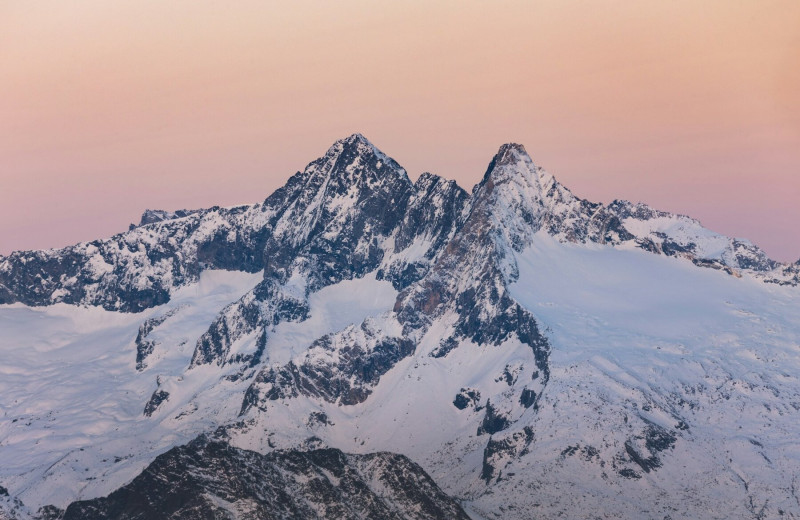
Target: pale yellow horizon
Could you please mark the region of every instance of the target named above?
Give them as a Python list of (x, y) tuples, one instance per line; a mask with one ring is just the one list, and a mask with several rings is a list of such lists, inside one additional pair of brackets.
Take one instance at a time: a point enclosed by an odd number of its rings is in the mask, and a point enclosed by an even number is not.
[(478, 181), (500, 143), (523, 143), (536, 161), (579, 196), (605, 203), (617, 198), (645, 202), (659, 209), (691, 215), (715, 231), (752, 240), (777, 260), (796, 261), (800, 254), (800, 2), (734, 0), (678, 1), (400, 2), (294, 2), (182, 0), (52, 1), (0, 1), (0, 255), (18, 249), (58, 247), (123, 231), (147, 208), (177, 209), (260, 201), (340, 138), (359, 131), (406, 168), (413, 179), (426, 170), (455, 180), (467, 190)]

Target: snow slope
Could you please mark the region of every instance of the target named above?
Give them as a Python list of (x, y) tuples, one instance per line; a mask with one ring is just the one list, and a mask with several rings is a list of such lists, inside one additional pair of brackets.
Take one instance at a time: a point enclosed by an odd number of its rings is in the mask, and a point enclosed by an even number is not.
[[(94, 489), (120, 485), (140, 471), (150, 460), (151, 454), (192, 438), (201, 426), (195, 425), (186, 431), (179, 425), (165, 425), (161, 428), (142, 420), (142, 408), (156, 385), (156, 372), (162, 378), (180, 378), (192, 353), (194, 341), (220, 309), (259, 281), (259, 274), (207, 271), (202, 274), (198, 283), (181, 288), (169, 304), (151, 309), (141, 315), (112, 312), (96, 307), (79, 307), (62, 304), (32, 309), (18, 304), (0, 306), (0, 321), (3, 329), (0, 345), (4, 360), (0, 382), (0, 406), (4, 415), (0, 427), (0, 479), (24, 501), (36, 504), (41, 496), (51, 503), (62, 504)], [(170, 346), (152, 368), (141, 374), (134, 369), (136, 352), (133, 342), (142, 320), (172, 309), (181, 309), (164, 324), (169, 326), (169, 333), (159, 331), (159, 342)], [(120, 476), (107, 482), (102, 474), (113, 469)], [(209, 426), (215, 419), (194, 417)], [(196, 388), (204, 385), (202, 379), (190, 383)]]
[[(203, 271), (198, 282), (179, 289), (169, 304), (137, 314), (111, 312), (95, 307), (77, 307), (64, 304), (33, 308), (17, 304), (0, 306), (0, 350), (4, 358), (0, 381), (0, 482), (30, 507), (52, 504), (62, 507), (77, 497), (89, 498), (106, 494), (133, 478), (159, 453), (237, 418), (245, 382), (225, 380), (236, 368), (201, 367), (187, 371), (196, 340), (221, 309), (258, 283), (262, 275), (227, 271)], [(277, 358), (301, 350), (317, 337), (363, 320), (366, 316), (389, 310), (397, 294), (388, 282), (377, 281), (373, 275), (357, 280), (347, 280), (310, 295), (310, 316), (304, 323), (282, 323), (276, 327), (269, 341), (269, 353)], [(141, 322), (164, 315), (170, 316), (146, 337), (157, 344), (144, 371), (135, 370), (136, 349), (134, 342)], [(152, 393), (158, 389), (168, 392), (170, 397), (148, 418), (142, 412)], [(354, 305), (353, 295), (360, 296)]]
[(281, 322), (270, 330), (266, 353), (268, 361), (272, 363), (284, 364), (303, 352), (317, 339), (330, 332), (339, 331), (352, 324), (359, 324), (368, 317), (378, 312), (391, 310), (398, 293), (389, 282), (376, 280), (374, 272), (363, 278), (343, 281), (337, 284), (323, 288), (309, 297), (310, 317), (306, 320), (299, 322)]
[[(518, 256), (519, 280), (511, 286), (512, 294), (546, 324), (552, 345), (550, 382), (532, 426), (538, 439), (531, 455), (508, 468), (526, 478), (506, 481), (493, 492), (507, 493), (509, 501), (522, 489), (536, 489), (537, 509), (544, 517), (566, 510), (602, 511), (609, 516), (635, 517), (645, 503), (652, 517), (756, 518), (800, 515), (798, 426), (800, 419), (800, 291), (692, 266), (674, 258), (650, 255), (640, 250), (621, 250), (605, 246), (564, 244), (538, 233), (531, 246)], [(675, 436), (674, 446), (659, 452), (641, 445), (651, 424)], [(643, 458), (656, 455), (663, 466), (646, 470), (632, 460), (626, 442)]]

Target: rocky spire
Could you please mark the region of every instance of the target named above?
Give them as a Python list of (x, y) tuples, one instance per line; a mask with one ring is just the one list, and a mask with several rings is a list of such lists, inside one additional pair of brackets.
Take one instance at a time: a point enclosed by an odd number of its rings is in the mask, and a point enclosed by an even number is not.
[(346, 138), (336, 141), (328, 150), (324, 156), (309, 164), (306, 168), (306, 172), (333, 179), (341, 187), (354, 184), (363, 183), (374, 184), (384, 177), (389, 177), (391, 181), (396, 179), (411, 184), (406, 172), (398, 163), (381, 151), (363, 135), (356, 133)]

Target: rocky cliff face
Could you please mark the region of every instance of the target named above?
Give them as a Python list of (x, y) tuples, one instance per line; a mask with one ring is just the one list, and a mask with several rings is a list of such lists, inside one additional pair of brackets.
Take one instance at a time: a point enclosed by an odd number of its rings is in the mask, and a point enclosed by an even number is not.
[(287, 202), (273, 228), (264, 250), (265, 259), (264, 281), (250, 293), (224, 311), (199, 341), (192, 364), (227, 363), (231, 344), (247, 335), (256, 334), (262, 343), (266, 342), (267, 329), (283, 321), (299, 321), (306, 317), (307, 296), (326, 286), (378, 271), (379, 278), (389, 280), (396, 287), (403, 287), (421, 276), (456, 227), (466, 196), (455, 184), (430, 175), (422, 176), (416, 185), (411, 183), (403, 169), (359, 134), (336, 143), (324, 157), (313, 162), (301, 173), (292, 178), (284, 189)]
[[(419, 280), (405, 287), (395, 279), (394, 286), (402, 290), (392, 312), (378, 321), (365, 321), (359, 329), (349, 329), (326, 337), (315, 343), (303, 356), (284, 367), (265, 367), (253, 381), (243, 403), (243, 412), (260, 402), (301, 394), (326, 396), (327, 401), (354, 404), (365, 400), (382, 375), (398, 362), (414, 353), (417, 344), (429, 335), (432, 323), (442, 320), (448, 322), (449, 332), (436, 334), (437, 348), (429, 355), (442, 358), (463, 341), (499, 346), (513, 336), (530, 347), (541, 377), (531, 383), (537, 396), (547, 382), (549, 345), (540, 332), (532, 315), (516, 304), (507, 292), (506, 286), (514, 277), (503, 272), (508, 240), (508, 224), (496, 216), (508, 211), (507, 200), (492, 191), (507, 152), (504, 148), (495, 159), (483, 183), (477, 188), (468, 205), (461, 206), (445, 221), (440, 211), (421, 212), (413, 205), (408, 220), (414, 219), (428, 247), (414, 271), (424, 273)], [(390, 266), (403, 266), (399, 258), (413, 241), (407, 237), (406, 226), (401, 225), (393, 242), (400, 245), (395, 251)], [(449, 185), (446, 192), (436, 196), (451, 204), (465, 199)], [(429, 176), (417, 183), (424, 189), (419, 199), (430, 199)], [(408, 258), (404, 258), (407, 267), (395, 268), (401, 271), (408, 270)]]
[(200, 210), (180, 218), (167, 218), (140, 226), (106, 240), (98, 240), (57, 250), (19, 252), (0, 258), (0, 303), (20, 302), (34, 307), (59, 303), (99, 306), (108, 310), (136, 312), (166, 303), (177, 288), (197, 281), (200, 272), (206, 269), (222, 269), (255, 272), (264, 268), (263, 251), (271, 213), (269, 205), (260, 205)]

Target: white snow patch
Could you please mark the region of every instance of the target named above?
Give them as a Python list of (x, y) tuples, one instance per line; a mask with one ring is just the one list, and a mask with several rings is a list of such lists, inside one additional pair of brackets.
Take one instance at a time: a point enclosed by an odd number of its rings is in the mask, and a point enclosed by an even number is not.
[[(136, 314), (107, 311), (97, 307), (81, 307), (62, 304), (33, 308), (18, 304), (0, 306), (0, 354), (3, 359), (0, 376), (0, 482), (33, 509), (45, 504), (63, 505), (72, 500), (106, 494), (136, 475), (156, 454), (188, 440), (218, 421), (233, 417), (237, 411), (225, 411), (224, 404), (215, 404), (214, 412), (198, 414), (178, 428), (171, 420), (173, 413), (146, 418), (141, 412), (156, 386), (156, 374), (167, 375), (171, 392), (176, 390), (173, 380), (183, 374), (191, 357), (194, 343), (220, 309), (259, 283), (262, 275), (228, 271), (205, 271), (197, 283), (179, 289), (168, 304)], [(135, 371), (135, 339), (140, 325), (147, 319), (180, 307), (180, 311), (152, 333), (164, 349), (147, 372)], [(189, 395), (171, 395), (168, 403), (186, 403), (208, 380), (217, 380), (198, 370), (189, 372), (179, 389)]]
[(266, 350), (270, 363), (284, 364), (305, 351), (317, 339), (326, 334), (341, 330), (351, 325), (358, 325), (366, 318), (390, 310), (396, 301), (397, 293), (390, 282), (377, 280), (374, 272), (362, 278), (347, 280), (325, 287), (309, 296), (310, 315), (308, 319), (302, 322), (283, 322), (274, 327), (269, 334)]

